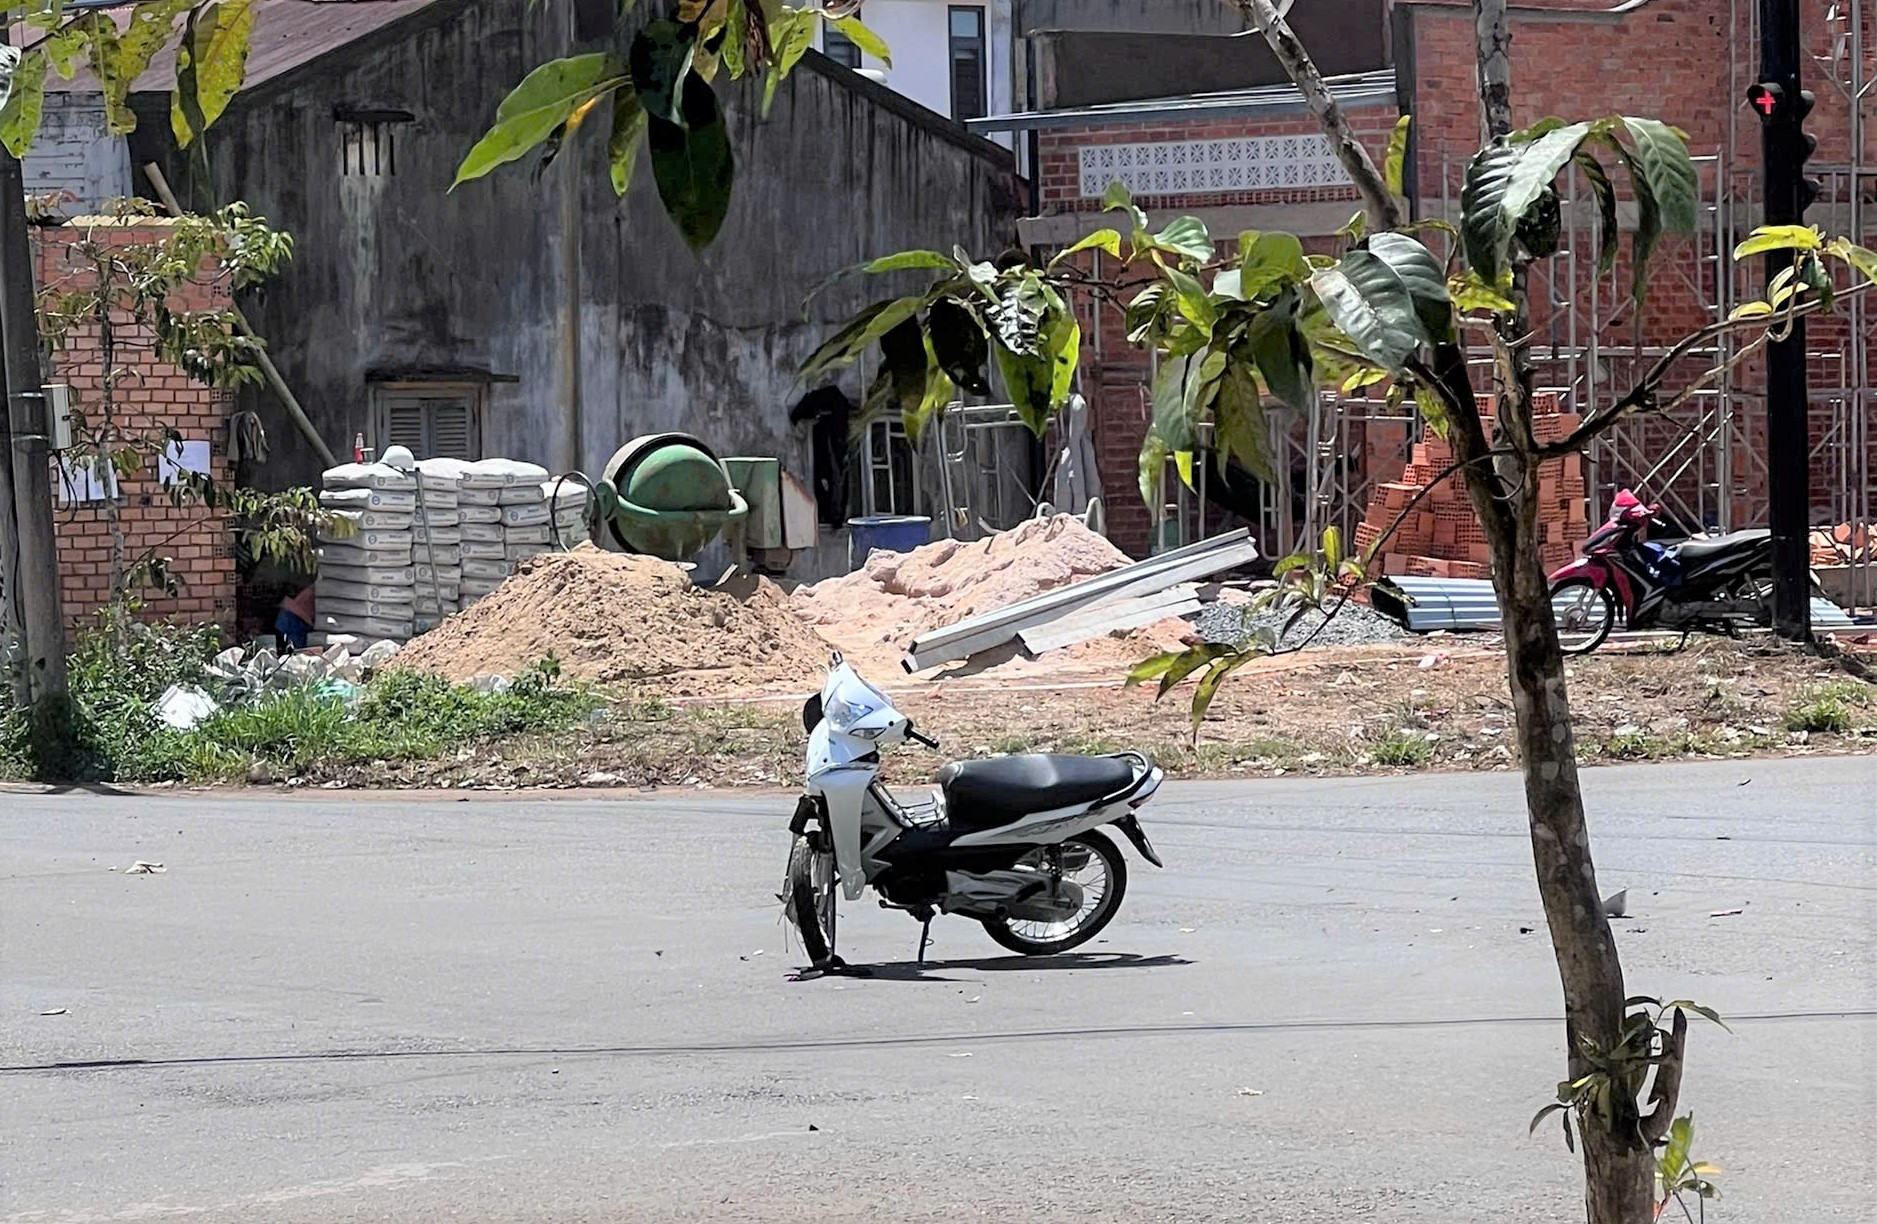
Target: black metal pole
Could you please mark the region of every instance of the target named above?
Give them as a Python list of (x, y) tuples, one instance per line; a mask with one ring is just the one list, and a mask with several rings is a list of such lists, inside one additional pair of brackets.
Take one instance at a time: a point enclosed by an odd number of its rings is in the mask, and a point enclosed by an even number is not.
[[(1769, 345), (1767, 364), (1767, 463), (1773, 573), (1773, 628), (1780, 637), (1801, 641), (1810, 637), (1810, 430), (1804, 320), (1793, 322), (1788, 336)], [(1805, 207), (1803, 107), (1801, 103), (1799, 0), (1759, 0), (1762, 83), (1779, 87), (1781, 105), (1762, 117), (1764, 223), (1770, 225), (1801, 224)], [(1767, 279), (1791, 267), (1791, 252), (1777, 252), (1767, 258)]]

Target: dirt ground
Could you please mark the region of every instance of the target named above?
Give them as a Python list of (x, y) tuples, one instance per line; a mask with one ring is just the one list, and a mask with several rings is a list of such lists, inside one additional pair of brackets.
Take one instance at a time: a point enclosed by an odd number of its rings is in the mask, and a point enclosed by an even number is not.
[[(1502, 656), (1476, 639), (1434, 636), (1407, 644), (1304, 651), (1244, 668), (1224, 685), (1195, 738), (1189, 720), (1190, 684), (1156, 702), (1151, 688), (1123, 690), (1113, 667), (1026, 674), (1021, 668), (919, 681), (872, 674), (922, 730), (940, 738), (943, 756), (910, 746), (889, 753), (888, 781), (907, 784), (928, 780), (943, 759), (1020, 751), (1148, 751), (1176, 778), (1509, 768), (1516, 759), (1506, 740), (1512, 716)], [(1586, 761), (1877, 751), (1877, 688), (1849, 676), (1842, 665), (1771, 642), (1697, 639), (1680, 651), (1654, 647), (1607, 651), (1570, 663), (1569, 674), (1579, 756)], [(310, 776), (297, 784), (488, 789), (535, 787), (647, 788), (799, 785), (804, 737), (799, 695), (688, 702), (643, 691), (624, 693), (573, 733), (484, 744), (439, 761), (376, 764)]]

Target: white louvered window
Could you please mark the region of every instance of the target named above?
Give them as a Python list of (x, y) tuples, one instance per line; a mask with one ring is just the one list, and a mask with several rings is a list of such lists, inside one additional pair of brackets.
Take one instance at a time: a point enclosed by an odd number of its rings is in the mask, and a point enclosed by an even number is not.
[(375, 431), (380, 455), (389, 446), (404, 445), (418, 458), (446, 457), (472, 460), (480, 458), (482, 387), (466, 384), (387, 384), (375, 389)]

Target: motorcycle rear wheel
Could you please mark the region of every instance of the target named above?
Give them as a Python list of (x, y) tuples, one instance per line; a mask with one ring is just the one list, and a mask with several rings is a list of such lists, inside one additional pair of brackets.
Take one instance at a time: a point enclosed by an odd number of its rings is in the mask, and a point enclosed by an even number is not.
[[(980, 920), (988, 935), (1001, 946), (1026, 956), (1055, 955), (1081, 945), (1096, 936), (1113, 918), (1125, 893), (1127, 878), (1126, 863), (1114, 843), (1100, 832), (1092, 830), (1067, 839), (1061, 844), (1068, 857), (1082, 858), (1072, 851), (1084, 850), (1087, 861), (1077, 868), (1065, 868), (1063, 875), (1084, 889), (1085, 907), (1070, 919), (1055, 923), (989, 918)], [(1039, 849), (1024, 859), (1022, 865), (1046, 869), (1047, 851)], [(1099, 886), (1100, 891), (1090, 904), (1086, 896)]]
[(1551, 600), (1562, 654), (1569, 656), (1587, 654), (1603, 644), (1616, 624), (1616, 603), (1611, 591), (1584, 578), (1570, 578), (1556, 584), (1551, 589)]
[(817, 849), (808, 836), (797, 836), (791, 849), (787, 873), (787, 902), (790, 917), (799, 932), (806, 952), (814, 966), (823, 966), (832, 960), (836, 944), (837, 897), (834, 858), (832, 851)]

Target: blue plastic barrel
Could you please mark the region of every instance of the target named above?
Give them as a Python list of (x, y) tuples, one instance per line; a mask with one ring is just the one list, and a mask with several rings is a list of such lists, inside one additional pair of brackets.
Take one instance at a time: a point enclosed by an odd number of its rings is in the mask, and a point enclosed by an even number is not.
[(902, 515), (872, 515), (855, 517), (848, 520), (850, 550), (849, 555), (850, 570), (864, 562), (870, 552), (877, 549), (892, 552), (908, 552), (930, 542), (932, 523), (930, 517)]

